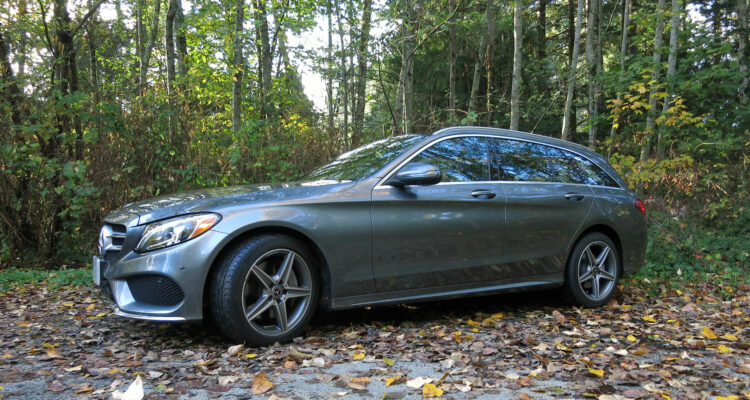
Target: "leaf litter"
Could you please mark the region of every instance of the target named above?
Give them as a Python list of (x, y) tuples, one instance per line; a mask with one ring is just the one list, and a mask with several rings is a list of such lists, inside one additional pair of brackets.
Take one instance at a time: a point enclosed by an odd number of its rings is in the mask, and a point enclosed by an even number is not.
[(140, 322), (115, 317), (93, 288), (47, 288), (28, 285), (5, 292), (0, 307), (0, 398), (27, 397), (56, 399), (61, 398), (174, 398), (194, 396), (277, 399), (304, 398), (501, 398), (696, 399), (750, 399), (750, 287), (737, 288), (735, 298), (724, 301), (719, 288), (708, 284), (687, 284), (680, 290), (662, 289), (659, 296), (648, 295), (643, 285), (630, 281), (608, 305), (598, 310), (563, 305), (555, 292), (526, 293), (431, 303), (318, 313), (304, 335), (289, 344), (259, 348), (231, 342), (202, 326)]

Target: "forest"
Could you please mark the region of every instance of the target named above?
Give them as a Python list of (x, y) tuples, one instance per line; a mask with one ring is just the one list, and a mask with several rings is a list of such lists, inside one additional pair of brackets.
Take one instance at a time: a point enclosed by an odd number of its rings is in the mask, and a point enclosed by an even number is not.
[[(0, 265), (34, 267), (83, 266), (93, 253), (102, 216), (126, 203), (161, 194), (204, 187), (291, 180), (340, 153), (381, 137), (410, 133), (428, 133), (451, 125), (473, 125), (517, 129), (581, 143), (606, 156), (627, 182), (646, 202), (649, 213), (648, 275), (666, 277), (699, 273), (723, 281), (747, 280), (745, 263), (750, 255), (750, 132), (748, 18), (747, 0), (439, 0), (204, 0), (5, 0), (0, 7)], [(304, 89), (316, 85), (325, 89), (313, 96)]]

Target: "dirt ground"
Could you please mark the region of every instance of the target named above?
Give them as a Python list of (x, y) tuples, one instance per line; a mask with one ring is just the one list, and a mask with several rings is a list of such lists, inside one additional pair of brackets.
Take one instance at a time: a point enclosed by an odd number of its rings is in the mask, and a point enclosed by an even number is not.
[(750, 288), (742, 288), (733, 299), (726, 301), (726, 289), (703, 284), (648, 294), (643, 284), (628, 280), (608, 307), (591, 310), (562, 305), (557, 292), (539, 292), (333, 312), (319, 312), (304, 336), (289, 344), (255, 348), (232, 343), (201, 325), (145, 323), (117, 317), (92, 287), (50, 289), (40, 285), (20, 286), (0, 295), (0, 399), (112, 398), (113, 391), (124, 392), (139, 376), (147, 398), (251, 398), (276, 399), (381, 398), (400, 399), (429, 397), (480, 399), (500, 398), (699, 399), (750, 399)]

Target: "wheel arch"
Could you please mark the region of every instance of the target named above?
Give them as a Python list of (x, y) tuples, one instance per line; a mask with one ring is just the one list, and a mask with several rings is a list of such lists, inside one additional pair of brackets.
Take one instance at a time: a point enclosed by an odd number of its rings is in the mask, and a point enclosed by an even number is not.
[(211, 282), (215, 275), (220, 263), (227, 253), (231, 252), (233, 248), (249, 238), (266, 234), (280, 234), (289, 236), (297, 240), (306, 245), (318, 262), (318, 270), (320, 286), (320, 294), (318, 303), (325, 308), (330, 308), (331, 300), (331, 278), (330, 269), (327, 263), (324, 253), (314, 240), (300, 230), (288, 226), (272, 224), (270, 225), (256, 226), (252, 226), (238, 232), (231, 236), (220, 248), (211, 262), (204, 283), (202, 292), (203, 306), (203, 314), (205, 319), (207, 315)]

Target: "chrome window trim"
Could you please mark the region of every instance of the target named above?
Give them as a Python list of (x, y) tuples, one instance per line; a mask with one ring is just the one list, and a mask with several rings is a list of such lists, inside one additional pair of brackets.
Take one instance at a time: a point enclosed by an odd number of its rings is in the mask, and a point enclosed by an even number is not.
[[(436, 185), (447, 184), (454, 184), (509, 183), (540, 184), (560, 184), (575, 185), (625, 190), (604, 168), (602, 168), (595, 162), (585, 155), (573, 150), (556, 145), (544, 143), (528, 139), (505, 136), (501, 134), (497, 135), (482, 133), (473, 134), (469, 133), (463, 133), (459, 134), (449, 135), (431, 142), (417, 151), (392, 169), (382, 178), (378, 182), (372, 189), (391, 187), (390, 185), (385, 185), (385, 182), (401, 168), (430, 147), (445, 140), (460, 137), (485, 137), (519, 141), (552, 147), (563, 151), (567, 151), (577, 155), (591, 162), (598, 167), (618, 185), (617, 187), (602, 185), (580, 184), (575, 183), (536, 181), (507, 181), (503, 180), (493, 181), (450, 182), (441, 182)], [(488, 160), (489, 162), (489, 151), (487, 151)]]

